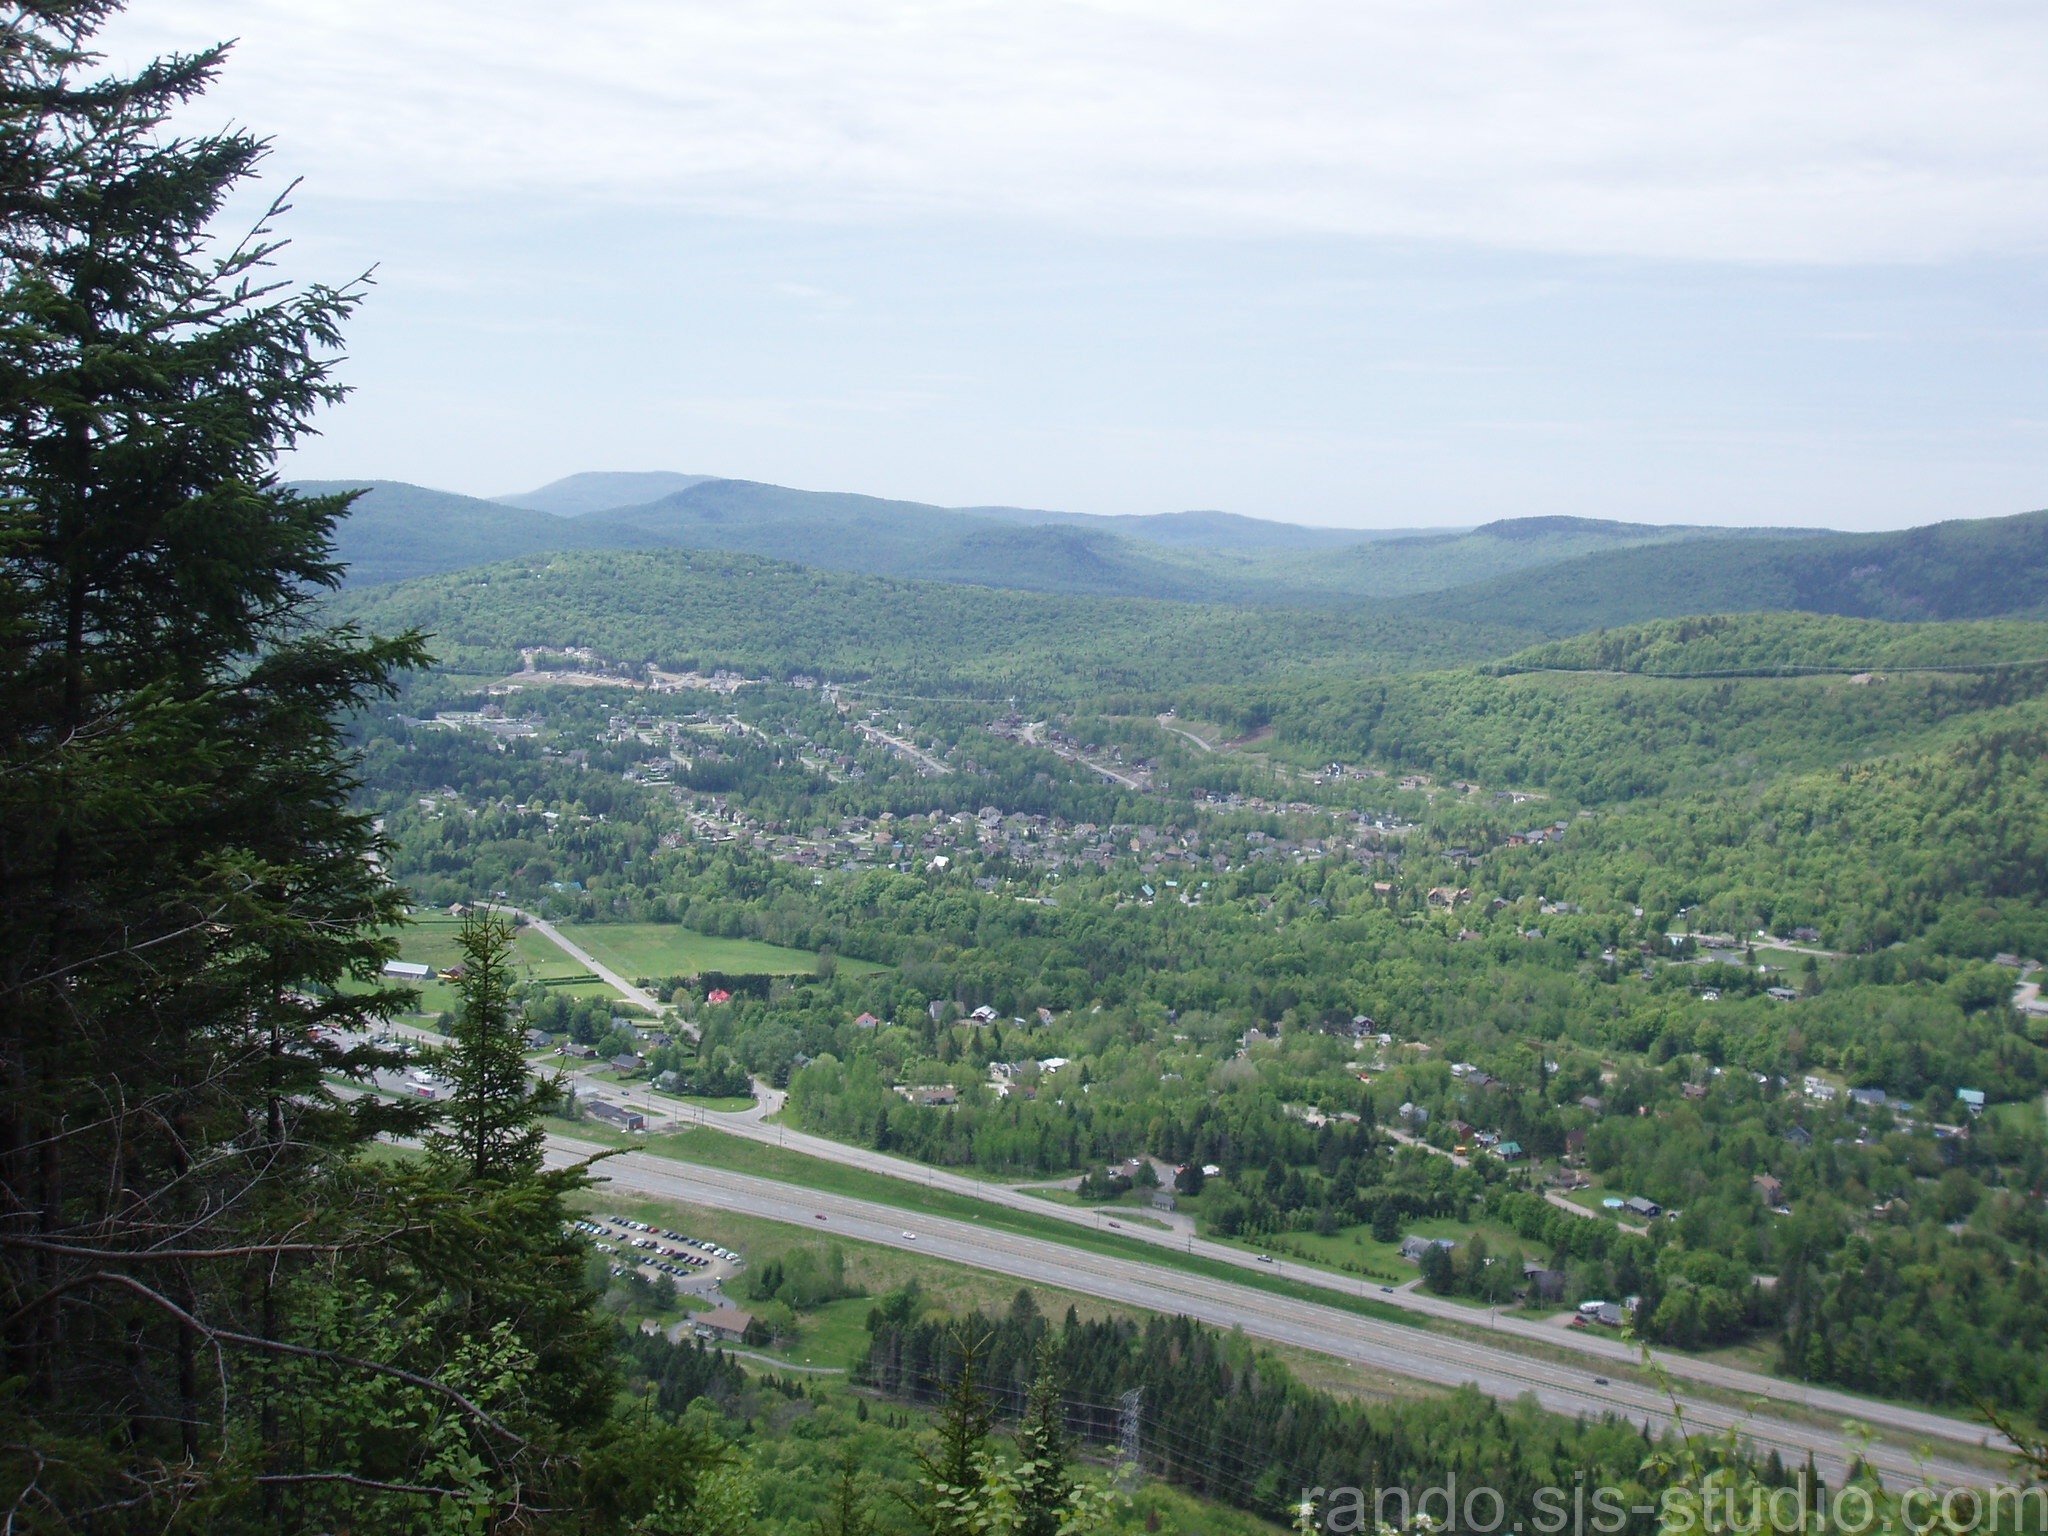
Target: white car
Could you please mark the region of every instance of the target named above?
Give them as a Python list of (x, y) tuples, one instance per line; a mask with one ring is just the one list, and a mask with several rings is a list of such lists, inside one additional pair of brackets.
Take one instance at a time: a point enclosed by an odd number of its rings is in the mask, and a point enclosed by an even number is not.
[(910, 1231), (906, 1230), (900, 1234), (902, 1239), (906, 1241), (916, 1241), (916, 1234)]

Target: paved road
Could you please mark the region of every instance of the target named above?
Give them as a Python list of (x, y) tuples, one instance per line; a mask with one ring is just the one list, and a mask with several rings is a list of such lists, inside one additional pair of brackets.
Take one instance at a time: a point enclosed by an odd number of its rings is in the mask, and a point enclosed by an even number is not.
[[(1253, 1289), (1235, 1282), (1168, 1270), (1140, 1260), (1080, 1252), (1049, 1240), (1015, 1235), (972, 1221), (904, 1213), (884, 1205), (829, 1193), (808, 1192), (762, 1177), (687, 1165), (641, 1151), (608, 1159), (598, 1172), (617, 1190), (741, 1213), (988, 1270), (1023, 1283), (1053, 1286), (1124, 1305), (1192, 1317), (1220, 1329), (1242, 1328), (1248, 1335), (1344, 1359), (1365, 1369), (1451, 1386), (1467, 1382), (1503, 1401), (1531, 1395), (1547, 1410), (1574, 1416), (1614, 1413), (1661, 1428), (1672, 1421), (1673, 1402), (1653, 1389), (1624, 1380), (1598, 1382), (1599, 1361), (1576, 1368)], [(1754, 1415), (1683, 1394), (1676, 1400), (1690, 1430), (1713, 1433), (1735, 1425), (1759, 1446), (1796, 1462), (1810, 1451), (1829, 1475), (1840, 1476), (1847, 1458), (1840, 1432)], [(1918, 1479), (1921, 1465), (1904, 1451), (1882, 1444), (1870, 1447), (1868, 1460), (1892, 1478)], [(555, 1167), (605, 1149), (594, 1144), (551, 1136), (548, 1159)], [(1926, 1470), (1940, 1480), (1965, 1481), (1973, 1475), (1963, 1466), (1932, 1462)], [(1858, 1403), (1857, 1418), (1872, 1420), (1871, 1406)], [(1959, 1426), (1939, 1420), (1949, 1434)]]
[(491, 910), (510, 914), (523, 919), (526, 925), (549, 940), (573, 959), (594, 973), (626, 999), (646, 1009), (656, 1018), (667, 1014), (668, 1008), (651, 993), (635, 984), (598, 960), (563, 934), (547, 920), (509, 905), (491, 903)]
[(887, 733), (872, 725), (856, 722), (856, 729), (871, 739), (883, 744), (920, 765), (924, 769), (937, 777), (952, 773), (950, 766), (926, 751)]
[[(1166, 1232), (1129, 1222), (1119, 1224), (1122, 1237), (1193, 1253), (1249, 1271), (1279, 1272), (1293, 1279), (1473, 1326), (1486, 1326), (1508, 1340), (1572, 1349), (1587, 1356), (1590, 1369), (1637, 1363), (1637, 1347), (1603, 1331), (1562, 1331), (1553, 1323), (1498, 1316), (1459, 1302), (1402, 1288), (1388, 1294), (1380, 1283), (1288, 1261), (1265, 1265), (1244, 1249), (1179, 1232)], [(759, 1105), (754, 1111), (735, 1114), (686, 1109), (684, 1118), (759, 1142), (780, 1145), (831, 1161), (1085, 1227), (1101, 1228), (1111, 1220), (1090, 1209), (1058, 1204), (1003, 1184), (991, 1183), (761, 1121)], [(1843, 1392), (1777, 1379), (1677, 1353), (1656, 1351), (1656, 1362), (1676, 1380), (1797, 1406), (1839, 1420), (1854, 1419), (1921, 1440), (1956, 1440), (1975, 1445), (1983, 1438), (1981, 1427), (1926, 1411), (1874, 1401)], [(1486, 1352), (1519, 1370), (1540, 1369), (1506, 1345)]]

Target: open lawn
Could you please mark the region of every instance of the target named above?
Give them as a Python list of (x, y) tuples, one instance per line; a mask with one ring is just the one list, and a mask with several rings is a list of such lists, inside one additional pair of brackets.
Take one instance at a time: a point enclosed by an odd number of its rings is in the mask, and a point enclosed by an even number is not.
[[(816, 969), (816, 954), (746, 939), (715, 937), (670, 924), (591, 924), (557, 925), (565, 937), (626, 977), (657, 979), (716, 970), (737, 974), (811, 975)], [(887, 969), (873, 962), (840, 956), (837, 966), (848, 975)]]

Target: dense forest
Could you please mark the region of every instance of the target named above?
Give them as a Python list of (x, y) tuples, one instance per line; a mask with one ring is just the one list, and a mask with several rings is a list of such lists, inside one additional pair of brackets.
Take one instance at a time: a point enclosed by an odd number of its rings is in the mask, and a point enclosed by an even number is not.
[[(1276, 758), (1237, 758), (1252, 796), (1183, 789), (1198, 753), (1174, 758), (1170, 790), (1084, 781), (1072, 764), (959, 706), (894, 704), (888, 722), (974, 772), (929, 776), (850, 729), (862, 713), (799, 689), (747, 689), (720, 714), (761, 728), (713, 789), (676, 764), (665, 783), (632, 772), (644, 748), (587, 696), (540, 689), (505, 698), (546, 728), (508, 744), (386, 718), (367, 733), (380, 806), (404, 847), (394, 871), (439, 902), (479, 891), (479, 873), (536, 905), (587, 921), (658, 922), (883, 963), (881, 973), (810, 977), (712, 1007), (683, 975), (668, 983), (696, 1020), (701, 1068), (732, 1062), (789, 1092), (798, 1125), (940, 1164), (1046, 1176), (1112, 1168), (1135, 1156), (1217, 1171), (1183, 1202), (1208, 1230), (1369, 1269), (1418, 1221), (1472, 1229), (1425, 1280), (1448, 1294), (1512, 1299), (1524, 1263), (1562, 1275), (1553, 1303), (1631, 1294), (1644, 1336), (1688, 1348), (1768, 1338), (1787, 1373), (1913, 1399), (2048, 1413), (2048, 1383), (2001, 1363), (1998, 1342), (2040, 1330), (2043, 1035), (2013, 1004), (2016, 956), (2041, 954), (2048, 801), (2033, 670), (1995, 667), (1892, 686), (1822, 678), (1746, 679), (1724, 716), (1720, 681), (1662, 681), (1670, 699), (1637, 709), (1619, 681), (1544, 724), (1562, 773), (1592, 737), (1604, 762), (1659, 764), (1678, 789), (1602, 797), (1524, 837), (1532, 809), (1479, 789), (1334, 773), (1311, 784)], [(1683, 1213), (1640, 1233), (1531, 1200), (1529, 1167), (1551, 1167)], [(2026, 651), (2028, 630), (1899, 633), (1864, 625), (1862, 655), (1968, 656)], [(1754, 771), (1730, 786), (1688, 768), (1679, 724), (1755, 747)], [(1453, 673), (1382, 681), (1417, 700), (1553, 687), (1543, 678)], [(1393, 1139), (1395, 1129), (1449, 1147), (1461, 1125), (1519, 1145), (1530, 1164), (1454, 1160)], [(1844, 621), (1775, 621), (1759, 645), (1841, 661)], [(1076, 712), (1074, 731), (1168, 754), (1161, 724)], [(1909, 1308), (1917, 1342), (1876, 1362), (1846, 1341)], [(896, 1091), (903, 1084), (949, 1084), (958, 1102), (933, 1108)], [(1381, 761), (1375, 740), (1332, 737), (1355, 763)], [(593, 818), (570, 833), (536, 820), (544, 806)], [(1689, 641), (1655, 633), (1621, 640), (1640, 653)]]
[[(2048, 1421), (2048, 1009), (2048, 653), (2039, 624), (1877, 622), (2032, 611), (2040, 517), (1867, 539), (1689, 540), (1530, 574), (1516, 603), (1284, 611), (979, 589), (682, 549), (561, 551), (349, 594), (335, 546), (350, 496), (296, 494), (277, 463), (344, 394), (332, 371), (364, 290), (280, 280), (279, 205), (239, 242), (215, 243), (268, 151), (249, 131), (173, 136), (227, 62), (218, 46), (108, 76), (90, 49), (113, 0), (48, 0), (0, 20), (0, 303), (0, 522), (0, 845), (10, 941), (0, 971), (0, 1507), (18, 1532), (340, 1531), (862, 1536), (1339, 1528), (1315, 1488), (1484, 1480), (1508, 1502), (1587, 1477), (1645, 1499), (1714, 1471), (1760, 1492), (1794, 1484), (1776, 1457), (1416, 1384), (1379, 1397), (1309, 1383), (1324, 1360), (1117, 1304), (1062, 1318), (969, 1265), (666, 1202), (662, 1221), (726, 1220), (741, 1252), (600, 1209), (604, 1157), (637, 1140), (560, 1074), (701, 1110), (769, 1095), (783, 1125), (927, 1164), (1048, 1183), (1047, 1196), (1134, 1219), (1165, 1210), (1245, 1261), (1287, 1255), (1297, 1296), (1339, 1275), (1724, 1358), (1786, 1377), (1997, 1418), (2026, 1442)], [(1591, 633), (1585, 572), (1659, 569), (1643, 607), (1700, 561), (1835, 616), (1719, 616)], [(536, 961), (537, 916), (618, 957), (633, 985)], [(714, 1252), (730, 1295), (681, 1290), (696, 1254)], [(1066, 538), (994, 523), (984, 554)]]

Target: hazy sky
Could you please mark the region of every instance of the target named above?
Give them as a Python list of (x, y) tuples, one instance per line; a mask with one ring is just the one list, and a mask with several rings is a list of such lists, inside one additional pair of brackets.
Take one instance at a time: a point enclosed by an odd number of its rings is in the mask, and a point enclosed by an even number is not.
[(667, 468), (938, 501), (1139, 513), (1199, 507), (1350, 526), (1468, 523), (1526, 514), (1882, 527), (2048, 506), (2048, 10), (2033, 2), (1511, 0), (578, 0), (140, 0), (109, 36), (115, 58), (238, 37), (227, 75), (189, 123), (241, 122), (275, 138), (270, 185), (300, 174), (288, 270), (330, 280), (375, 265), (378, 287), (353, 328), (346, 376), (358, 391), (291, 465), (294, 474), (401, 478), (479, 495), (518, 491), (576, 470)]

